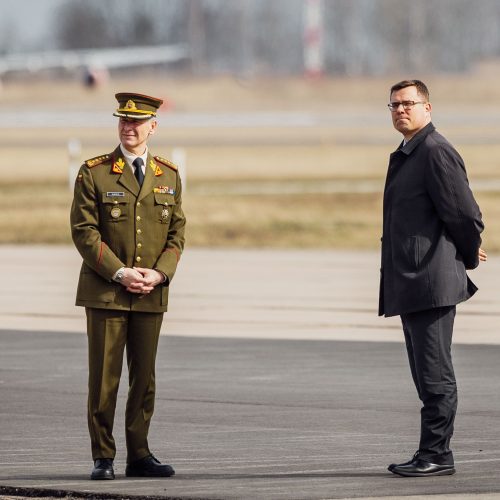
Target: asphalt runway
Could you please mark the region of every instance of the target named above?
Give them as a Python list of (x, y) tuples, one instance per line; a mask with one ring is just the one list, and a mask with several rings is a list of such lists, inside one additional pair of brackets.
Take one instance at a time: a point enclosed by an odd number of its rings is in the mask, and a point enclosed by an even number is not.
[(5, 486), (119, 495), (162, 496), (170, 498), (273, 499), (315, 499), (426, 494), (500, 492), (499, 457), (500, 438), (498, 427), (500, 412), (498, 365), (500, 346), (455, 346), (454, 353), (460, 389), (460, 406), (453, 443), (458, 473), (450, 477), (416, 479), (398, 478), (385, 470), (389, 462), (408, 458), (415, 451), (419, 420), (415, 391), (411, 385), (403, 346), (399, 343), (326, 341), (162, 337), (157, 360), (158, 395), (150, 436), (151, 447), (159, 458), (173, 464), (177, 472), (175, 478), (159, 480), (125, 478), (123, 418), (126, 379), (123, 375), (115, 428), (118, 449), (115, 481), (91, 482), (88, 478), (91, 468), (85, 416), (86, 384), (86, 336), (65, 333), (2, 331), (0, 335), (1, 447), (0, 485)]
[(500, 312), (497, 290), (500, 258), (495, 256), (470, 275), (480, 289), (476, 297), (459, 307), (456, 324), (454, 352), (460, 399), (453, 444), (458, 473), (450, 478), (401, 479), (385, 471), (390, 462), (409, 459), (418, 445), (419, 403), (411, 381), (398, 320), (377, 318), (378, 252), (290, 250), (227, 250), (187, 249), (172, 285), (170, 308), (162, 330), (157, 365), (158, 395), (150, 436), (152, 449), (159, 459), (173, 464), (178, 475), (164, 480), (130, 479), (124, 478), (125, 459), (123, 421), (127, 374), (124, 368), (115, 426), (118, 449), (115, 481), (91, 482), (88, 478), (92, 466), (86, 424), (86, 345), (84, 312), (73, 305), (80, 258), (72, 247), (4, 247), (0, 247), (0, 271), (7, 285), (0, 290), (0, 494), (24, 493), (71, 492), (89, 498), (125, 498), (129, 496), (173, 498), (268, 499), (309, 499), (451, 495), (445, 498), (500, 498), (499, 370), (500, 336), (497, 325)]

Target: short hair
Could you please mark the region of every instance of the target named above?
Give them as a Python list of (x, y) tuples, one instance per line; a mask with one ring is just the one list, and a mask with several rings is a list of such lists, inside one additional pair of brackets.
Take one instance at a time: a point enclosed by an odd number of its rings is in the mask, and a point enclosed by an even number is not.
[(418, 93), (424, 97), (428, 102), (429, 98), (429, 91), (426, 85), (422, 81), (415, 79), (411, 80), (404, 80), (393, 85), (390, 91), (390, 96), (394, 92), (412, 86), (416, 87)]

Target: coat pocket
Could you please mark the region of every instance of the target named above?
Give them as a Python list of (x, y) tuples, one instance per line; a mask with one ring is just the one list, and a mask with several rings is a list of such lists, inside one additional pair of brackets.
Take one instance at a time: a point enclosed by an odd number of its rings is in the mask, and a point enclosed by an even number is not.
[(101, 200), (101, 216), (105, 222), (119, 223), (128, 220), (130, 213), (130, 198), (128, 193), (120, 192), (103, 192)]
[(155, 214), (157, 221), (163, 224), (168, 224), (172, 216), (172, 213), (176, 204), (174, 196), (169, 194), (161, 193), (155, 193)]
[(421, 260), (419, 252), (419, 242), (417, 236), (411, 236), (406, 239), (403, 249), (404, 253), (405, 266), (409, 270), (415, 271), (419, 268)]
[(429, 258), (432, 251), (432, 244), (429, 238), (425, 236), (421, 235), (409, 237), (407, 243), (407, 258), (410, 265), (416, 270), (420, 270), (424, 266), (428, 265)]

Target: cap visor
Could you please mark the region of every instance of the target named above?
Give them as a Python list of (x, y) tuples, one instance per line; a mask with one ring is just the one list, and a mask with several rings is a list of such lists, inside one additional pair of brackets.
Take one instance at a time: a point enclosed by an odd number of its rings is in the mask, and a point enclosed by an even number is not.
[(122, 113), (116, 112), (112, 114), (114, 115), (112, 116), (128, 118), (135, 120), (146, 120), (154, 117), (156, 115), (150, 114), (142, 114)]

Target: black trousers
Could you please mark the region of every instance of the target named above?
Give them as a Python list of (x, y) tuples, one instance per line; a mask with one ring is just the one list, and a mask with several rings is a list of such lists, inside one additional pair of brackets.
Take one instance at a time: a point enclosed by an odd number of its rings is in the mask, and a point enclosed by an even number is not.
[(423, 404), (421, 411), (421, 431), (419, 449), (419, 458), (433, 463), (453, 465), (454, 461), (450, 446), (457, 406), (457, 390), (451, 354), (451, 346), (454, 321), (456, 310), (456, 306), (448, 306), (401, 315), (411, 373), (420, 399)]

